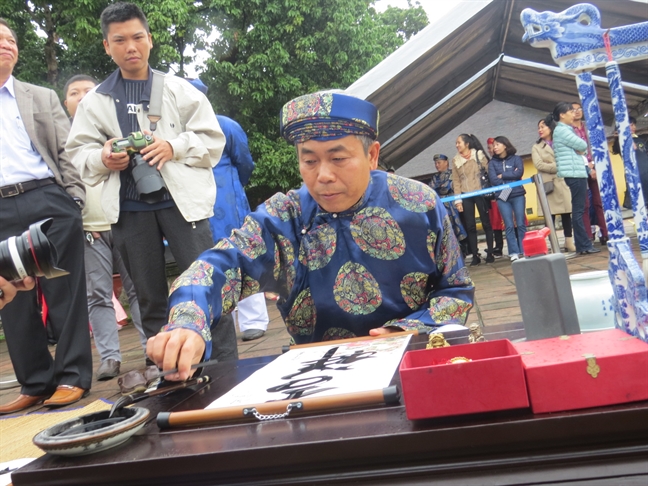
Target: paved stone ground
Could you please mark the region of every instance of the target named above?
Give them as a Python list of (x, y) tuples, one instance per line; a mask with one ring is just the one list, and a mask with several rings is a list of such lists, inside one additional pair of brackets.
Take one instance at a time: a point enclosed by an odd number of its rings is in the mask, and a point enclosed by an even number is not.
[[(468, 267), (476, 286), (476, 308), (471, 312), (469, 323), (480, 321), (484, 327), (505, 323), (521, 322), (522, 320), (510, 261), (505, 257), (487, 265), (483, 263), (476, 267)], [(248, 342), (241, 341), (239, 335), (239, 353), (241, 358), (280, 354), (282, 346), (288, 344), (289, 338), (282, 320), (273, 302), (267, 301), (271, 321), (266, 334), (260, 339)], [(133, 369), (143, 369), (145, 365), (143, 352), (139, 343), (136, 331), (130, 324), (119, 333), (123, 358), (121, 370), (123, 374)], [(608, 248), (597, 245), (602, 249), (601, 253), (578, 257), (568, 260), (569, 273), (574, 274), (598, 270), (608, 270)], [(100, 382), (94, 380), (92, 390), (86, 398), (71, 407), (83, 406), (97, 399), (102, 398), (112, 401), (120, 395), (116, 379)], [(0, 381), (5, 381), (13, 372), (5, 342), (0, 342)], [(19, 388), (0, 390), (0, 403), (4, 404), (12, 400), (19, 392)], [(93, 355), (95, 370), (98, 365), (99, 359), (93, 341)], [(21, 413), (30, 413), (43, 407), (34, 407)], [(642, 262), (637, 248), (636, 253), (637, 261)], [(632, 245), (638, 248), (635, 238)], [(562, 245), (562, 235), (558, 236)], [(482, 250), (485, 245), (481, 243)]]

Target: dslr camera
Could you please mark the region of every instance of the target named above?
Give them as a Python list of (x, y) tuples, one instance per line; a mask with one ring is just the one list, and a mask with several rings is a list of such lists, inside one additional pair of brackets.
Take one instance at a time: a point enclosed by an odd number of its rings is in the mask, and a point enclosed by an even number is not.
[(0, 276), (10, 281), (23, 279), (27, 276), (53, 278), (68, 275), (67, 271), (57, 268), (58, 259), (56, 249), (46, 235), (53, 222), (52, 217), (44, 220), (34, 223), (20, 236), (13, 236), (0, 242)]
[(150, 204), (161, 201), (167, 192), (167, 188), (163, 178), (155, 166), (150, 166), (140, 153), (140, 150), (153, 143), (153, 136), (139, 132), (133, 132), (127, 137), (113, 141), (112, 148), (113, 153), (117, 153), (126, 151), (129, 155), (132, 169), (132, 175), (136, 185), (137, 192), (141, 200)]

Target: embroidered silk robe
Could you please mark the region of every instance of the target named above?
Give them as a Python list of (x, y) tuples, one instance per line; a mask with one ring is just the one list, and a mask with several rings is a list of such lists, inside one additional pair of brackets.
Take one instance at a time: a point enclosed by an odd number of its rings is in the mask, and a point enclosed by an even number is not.
[(374, 171), (365, 195), (355, 206), (342, 213), (327, 213), (320, 208), (304, 186), (286, 194), (276, 194), (247, 217), (243, 226), (202, 254), (195, 263), (175, 281), (171, 289), (168, 324), (162, 329), (187, 328), (200, 333), (206, 341), (206, 360), (211, 354), (211, 325), (217, 322), (221, 314), (231, 312), (240, 299), (260, 291), (279, 292), (278, 308), (295, 343), (299, 344), (368, 335), (370, 329), (387, 326), (425, 331), (444, 324), (465, 324), (474, 299), (474, 287), (463, 261), (450, 218), (435, 192), (425, 184), (384, 172)]

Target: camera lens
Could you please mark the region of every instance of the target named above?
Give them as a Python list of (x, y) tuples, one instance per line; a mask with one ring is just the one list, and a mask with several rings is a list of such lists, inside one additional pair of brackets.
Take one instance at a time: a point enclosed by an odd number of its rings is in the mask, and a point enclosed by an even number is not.
[(51, 218), (32, 224), (21, 236), (13, 236), (0, 242), (0, 275), (8, 280), (18, 280), (28, 276), (53, 278), (69, 274), (64, 270), (57, 268), (57, 251), (46, 235), (53, 222)]
[(136, 189), (141, 200), (150, 204), (162, 201), (167, 191), (166, 185), (164, 180), (155, 166), (150, 166), (146, 161), (139, 153), (135, 153), (131, 157), (133, 168), (131, 173), (136, 185)]

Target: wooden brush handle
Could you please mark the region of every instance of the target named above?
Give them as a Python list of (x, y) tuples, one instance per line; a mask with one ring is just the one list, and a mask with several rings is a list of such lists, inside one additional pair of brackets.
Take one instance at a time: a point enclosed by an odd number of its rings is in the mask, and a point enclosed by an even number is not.
[(379, 390), (319, 397), (309, 397), (301, 399), (286, 400), (253, 404), (244, 406), (242, 405), (213, 409), (178, 412), (162, 412), (158, 414), (157, 421), (158, 427), (162, 429), (174, 427), (202, 425), (215, 422), (245, 419), (249, 418), (252, 414), (246, 415), (245, 410), (255, 409), (260, 415), (272, 415), (285, 413), (289, 404), (301, 404), (301, 407), (296, 410), (300, 413), (310, 413), (322, 411), (356, 407), (377, 404), (399, 404), (400, 396), (397, 386), (392, 386)]

